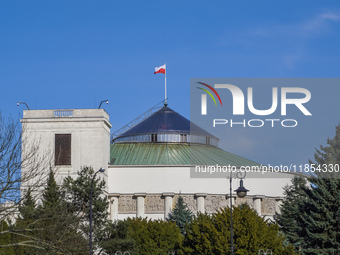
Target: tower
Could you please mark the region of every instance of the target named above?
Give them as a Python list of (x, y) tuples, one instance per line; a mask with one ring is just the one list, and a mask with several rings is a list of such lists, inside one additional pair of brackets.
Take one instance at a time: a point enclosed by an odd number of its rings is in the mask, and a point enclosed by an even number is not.
[[(38, 150), (37, 154), (44, 157), (50, 167), (56, 171), (56, 179), (60, 183), (63, 178), (67, 176), (76, 177), (78, 171), (84, 166), (92, 166), (95, 171), (100, 168), (108, 168), (110, 144), (110, 130), (111, 126), (108, 113), (103, 109), (72, 109), (68, 110), (24, 110), (21, 121), (23, 129), (23, 137), (22, 154), (28, 153), (33, 144), (38, 145)], [(28, 166), (22, 166), (22, 172), (28, 171)], [(107, 184), (107, 172), (102, 175)], [(26, 183), (22, 183), (22, 189), (25, 189)]]

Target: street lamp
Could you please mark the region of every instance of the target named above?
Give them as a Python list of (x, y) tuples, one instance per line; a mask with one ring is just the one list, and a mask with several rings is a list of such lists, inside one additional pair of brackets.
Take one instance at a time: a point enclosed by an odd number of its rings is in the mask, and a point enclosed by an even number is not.
[(100, 109), (103, 102), (106, 102), (107, 105), (109, 102), (108, 100), (105, 100), (101, 101), (101, 102), (98, 108), (99, 109)]
[(234, 253), (233, 238), (233, 229), (232, 206), (232, 180), (233, 178), (240, 179), (240, 187), (237, 189), (235, 191), (238, 197), (242, 198), (246, 196), (248, 191), (250, 191), (243, 187), (243, 179), (245, 178), (246, 174), (246, 172), (243, 172), (239, 171), (235, 172), (231, 171), (230, 174), (229, 178), (230, 184), (230, 203), (231, 221), (231, 255), (235, 254)]
[(19, 106), (21, 104), (25, 104), (28, 110), (30, 110), (30, 109), (26, 102), (17, 102), (17, 106)]
[(95, 177), (98, 172), (102, 172), (101, 173), (105, 172), (105, 169), (101, 168), (94, 174), (94, 175), (91, 182), (91, 187), (90, 204), (90, 218), (89, 216), (90, 230), (89, 243), (90, 255), (94, 254), (93, 253), (92, 248), (92, 202), (93, 188), (93, 184)]
[(240, 183), (240, 187), (237, 189), (235, 191), (238, 197), (243, 198), (248, 194), (246, 193), (250, 190), (247, 190), (245, 187), (244, 189), (243, 183), (243, 179), (245, 176), (242, 179), (241, 177)]

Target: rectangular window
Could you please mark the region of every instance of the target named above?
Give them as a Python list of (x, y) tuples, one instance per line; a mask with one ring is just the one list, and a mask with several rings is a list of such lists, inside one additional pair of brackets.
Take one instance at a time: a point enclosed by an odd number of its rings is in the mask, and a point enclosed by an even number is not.
[(156, 142), (158, 141), (157, 137), (158, 139), (157, 134), (151, 134), (151, 142)]
[(180, 134), (180, 142), (182, 142), (186, 143), (187, 141), (187, 135), (185, 134)]
[(55, 134), (55, 165), (71, 165), (71, 134)]

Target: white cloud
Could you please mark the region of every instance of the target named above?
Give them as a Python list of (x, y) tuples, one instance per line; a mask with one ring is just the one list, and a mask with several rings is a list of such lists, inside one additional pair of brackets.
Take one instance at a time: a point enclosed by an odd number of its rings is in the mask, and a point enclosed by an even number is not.
[(335, 11), (329, 11), (320, 13), (302, 21), (289, 24), (273, 24), (263, 27), (259, 27), (250, 31), (247, 36), (247, 41), (254, 41), (249, 39), (249, 36), (254, 37), (254, 40), (266, 40), (265, 44), (275, 45), (282, 51), (277, 51), (278, 55), (277, 56), (281, 61), (282, 65), (289, 69), (295, 68), (299, 62), (303, 61), (304, 57), (304, 53), (308, 51), (308, 46), (310, 45), (310, 41), (316, 38), (329, 35), (334, 31), (334, 27), (340, 20), (340, 13)]
[(335, 13), (327, 12), (329, 13), (324, 13), (320, 15), (320, 18), (332, 20), (338, 20), (340, 19), (340, 15)]
[(300, 33), (297, 34), (303, 36), (308, 36), (319, 33), (324, 32), (328, 30), (329, 26), (332, 22), (340, 20), (340, 15), (334, 12), (325, 12), (311, 18), (311, 19), (305, 21), (300, 24), (296, 25), (296, 31)]
[(287, 39), (299, 37), (306, 37), (319, 34), (325, 32), (329, 32), (330, 25), (340, 20), (340, 14), (336, 12), (323, 12), (310, 18), (300, 22), (293, 24), (272, 24), (266, 27), (258, 27), (251, 30), (248, 35), (262, 37), (286, 38)]

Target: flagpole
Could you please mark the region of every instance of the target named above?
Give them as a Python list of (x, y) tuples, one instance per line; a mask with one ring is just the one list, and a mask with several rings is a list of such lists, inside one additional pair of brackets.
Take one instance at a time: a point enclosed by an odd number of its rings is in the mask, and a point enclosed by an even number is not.
[(167, 91), (166, 76), (166, 71), (167, 73), (166, 68), (166, 62), (165, 65), (165, 106), (167, 106)]

